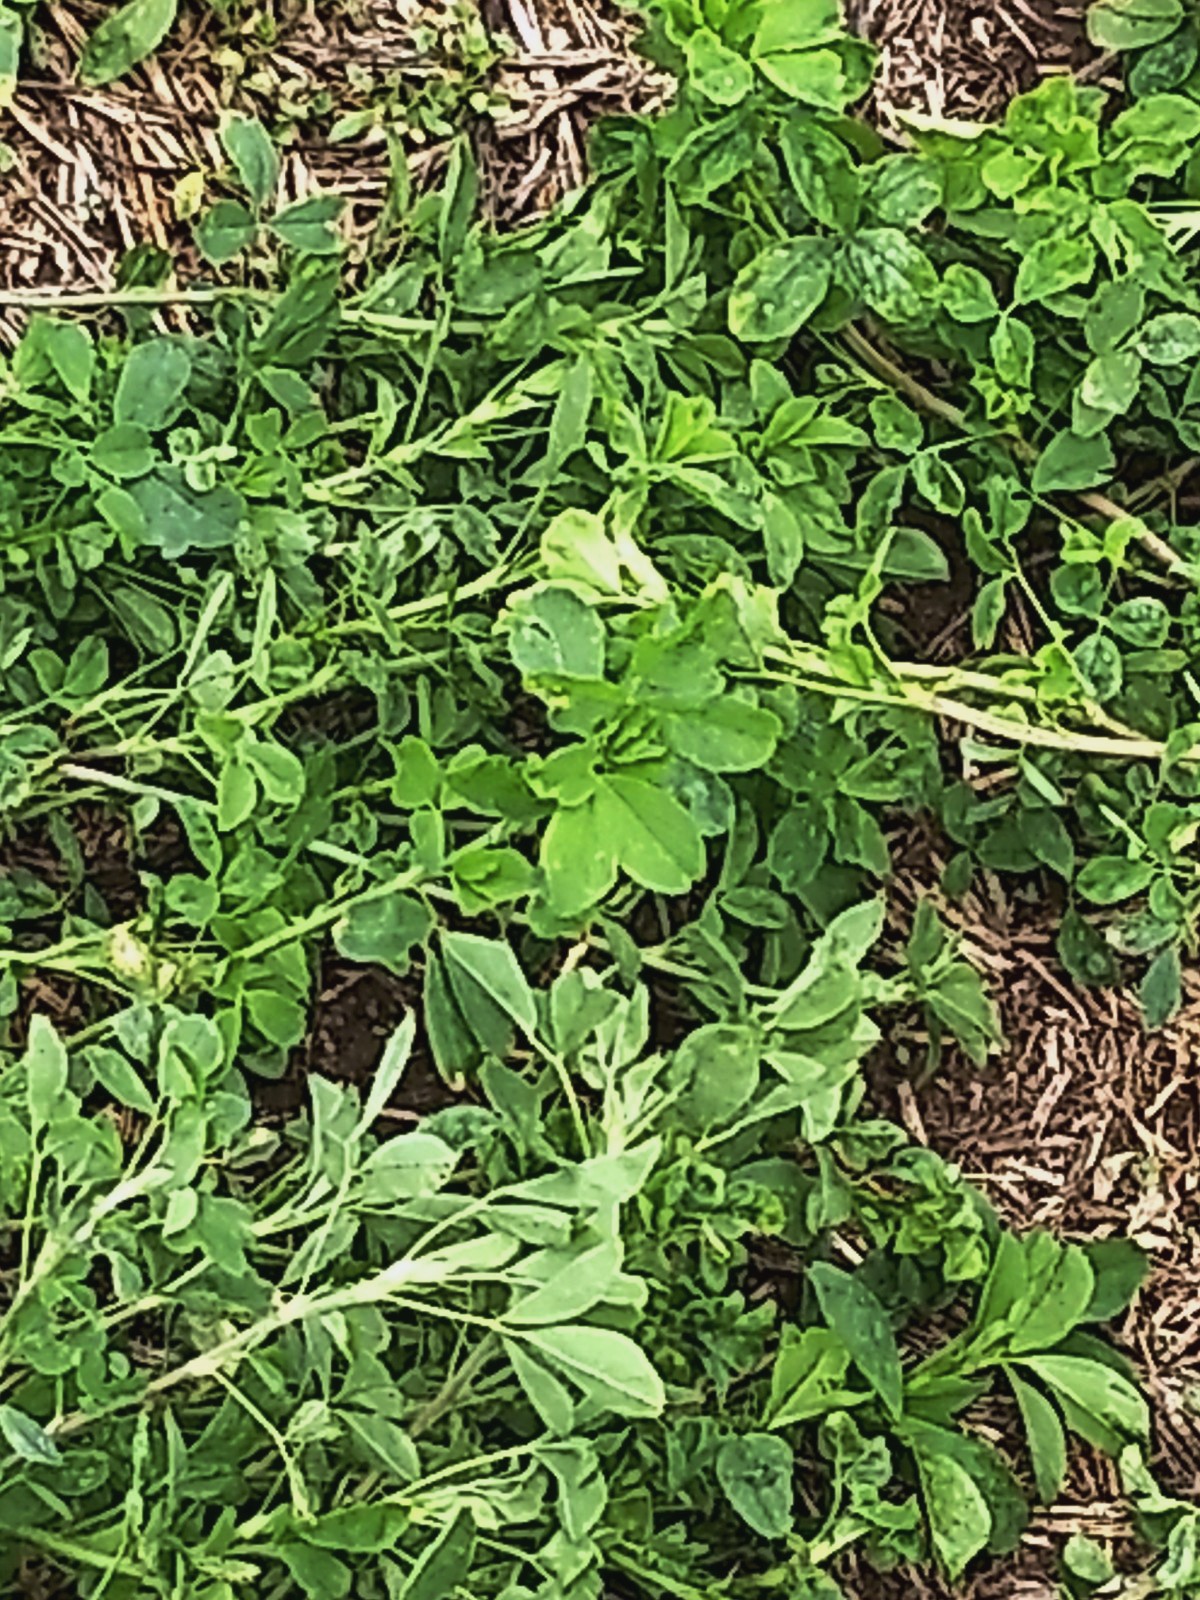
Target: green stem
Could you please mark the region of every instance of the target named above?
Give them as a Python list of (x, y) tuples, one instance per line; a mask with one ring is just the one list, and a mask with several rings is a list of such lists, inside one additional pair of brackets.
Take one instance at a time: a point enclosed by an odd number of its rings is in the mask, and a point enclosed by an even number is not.
[(112, 1554), (98, 1551), (76, 1541), (56, 1535), (44, 1529), (19, 1526), (5, 1528), (6, 1544), (25, 1544), (51, 1555), (128, 1578), (140, 1583), (146, 1579), (145, 1570), (140, 1566)]
[[(878, 348), (856, 327), (849, 325), (839, 334), (846, 346), (860, 359), (921, 410), (946, 422), (957, 430), (970, 434), (972, 430), (966, 412), (936, 394)], [(1169, 543), (1151, 530), (1131, 511), (1123, 508), (1100, 492), (1088, 491), (1075, 494), (1078, 502), (1110, 522), (1131, 519), (1137, 523), (1136, 536), (1148, 554), (1169, 570), (1188, 567), (1188, 563)], [(1004, 434), (1015, 457), (1026, 462), (1037, 460), (1038, 449), (1017, 434)]]
[(408, 1428), (409, 1436), (415, 1440), (436, 1423), (455, 1402), (495, 1353), (499, 1342), (495, 1332), (489, 1332), (484, 1336), (436, 1394), (417, 1412)]
[[(1083, 755), (1093, 755), (1120, 760), (1162, 760), (1168, 751), (1165, 742), (1134, 734), (1104, 735), (1027, 723), (988, 712), (942, 694), (907, 688), (902, 675), (905, 669), (892, 665), (898, 674), (898, 693), (876, 688), (847, 684), (837, 679), (782, 672), (757, 674), (823, 695), (941, 717), (1004, 740), (1016, 746), (1030, 746)], [(1200, 760), (1200, 744), (1181, 754), (1177, 760), (1192, 762)], [(809, 672), (819, 670), (819, 662), (806, 657), (805, 665)], [(1004, 686), (996, 685), (996, 693), (1004, 694)]]
[(272, 299), (270, 292), (241, 286), (214, 286), (206, 288), (176, 288), (172, 289), (132, 288), (95, 291), (14, 290), (0, 291), (0, 307), (24, 309), (73, 310), (101, 309), (112, 307), (189, 305), (209, 305), (233, 298)]

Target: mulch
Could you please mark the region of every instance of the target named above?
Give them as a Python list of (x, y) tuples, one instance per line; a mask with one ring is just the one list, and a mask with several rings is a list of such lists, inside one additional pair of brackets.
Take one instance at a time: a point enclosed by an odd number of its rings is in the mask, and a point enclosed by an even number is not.
[(870, 109), (884, 124), (894, 128), (906, 112), (939, 118), (985, 121), (1000, 117), (1012, 97), (1031, 88), (1042, 76), (1055, 71), (1074, 71), (1094, 80), (1103, 78), (1113, 64), (1090, 46), (1085, 32), (1086, 0), (845, 0), (849, 24), (880, 47), (882, 61)]
[[(341, 7), (282, 0), (269, 30), (260, 12), (223, 14), (202, 0), (186, 5), (164, 46), (117, 82), (93, 89), (79, 83), (77, 67), (84, 40), (102, 11), (84, 1), (40, 7), (15, 101), (0, 117), (0, 134), (7, 152), (0, 180), (0, 291), (81, 291), (111, 287), (121, 257), (146, 241), (175, 255), (181, 277), (202, 269), (191, 245), (191, 220), (198, 204), (220, 196), (225, 159), (218, 137), (223, 112), (256, 114), (282, 143), (281, 203), (326, 190), (346, 197), (351, 242), (369, 240), (392, 190), (392, 144), (402, 149), (414, 187), (431, 182), (460, 133), (472, 136), (489, 211), (504, 222), (550, 205), (585, 176), (586, 130), (604, 112), (649, 106), (662, 96), (665, 85), (629, 46), (635, 23), (620, 11), (562, 0), (536, 8), (524, 0), (489, 0), (490, 44), (462, 0), (369, 0)], [(347, 135), (345, 117), (355, 114), (368, 124)]]
[[(958, 903), (945, 901), (932, 890), (940, 915), (961, 935), (964, 953), (989, 977), (1008, 1045), (982, 1070), (950, 1050), (931, 1077), (925, 1071), (928, 1041), (918, 1029), (892, 1034), (871, 1088), (878, 1108), (903, 1124), (912, 1137), (955, 1163), (988, 1197), (1006, 1224), (1021, 1229), (1044, 1227), (1077, 1241), (1120, 1234), (1134, 1238), (1151, 1256), (1152, 1272), (1131, 1309), (1110, 1332), (1140, 1366), (1156, 1421), (1154, 1467), (1166, 1487), (1183, 1498), (1200, 1495), (1200, 1102), (1200, 1081), (1193, 1064), (1200, 1049), (1200, 974), (1189, 974), (1185, 1007), (1165, 1029), (1147, 1035), (1130, 997), (1110, 989), (1082, 990), (1065, 975), (1053, 955), (1056, 915), (1033, 880), (1022, 894), (989, 876)], [(1019, 1555), (984, 1567), (972, 1581), (951, 1590), (925, 1572), (882, 1577), (860, 1570), (846, 1590), (859, 1600), (1057, 1600), (1055, 1573), (1064, 1543), (1077, 1530), (1106, 1543), (1136, 1571), (1139, 1555), (1113, 1463), (1076, 1444), (1070, 1480), (1060, 1504), (1034, 1516)], [(930, 892), (946, 862), (935, 840), (920, 836), (910, 852), (920, 861), (894, 884), (891, 920), (897, 938), (909, 926), (917, 897)], [(1000, 1408), (986, 1431), (1022, 1471), (1023, 1456), (1016, 1416)]]

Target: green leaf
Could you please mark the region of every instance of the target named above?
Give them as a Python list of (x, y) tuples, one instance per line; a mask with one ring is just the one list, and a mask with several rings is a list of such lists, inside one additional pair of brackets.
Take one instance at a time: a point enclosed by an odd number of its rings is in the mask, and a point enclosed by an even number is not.
[(1108, 1585), (1116, 1575), (1112, 1559), (1108, 1552), (1081, 1531), (1075, 1531), (1063, 1547), (1062, 1558), (1064, 1569), (1089, 1590)]
[(842, 1342), (859, 1370), (878, 1395), (891, 1416), (899, 1417), (903, 1399), (903, 1375), (894, 1333), (884, 1308), (874, 1294), (861, 1279), (828, 1263), (818, 1262), (809, 1268), (809, 1277), (826, 1323)]
[(333, 938), (338, 952), (348, 960), (361, 963), (376, 963), (401, 977), (410, 970), (415, 949), (424, 943), (434, 926), (434, 919), (426, 903), (415, 895), (396, 892), (386, 895), (377, 895), (353, 904), (346, 915), (334, 925)]
[(989, 337), (989, 348), (1000, 382), (1019, 391), (1031, 386), (1035, 353), (1035, 342), (1032, 330), (1027, 323), (1010, 311), (1004, 314)]
[(374, 1553), (395, 1548), (398, 1537), (408, 1523), (408, 1513), (400, 1507), (385, 1503), (372, 1504), (351, 1504), (331, 1510), (300, 1525), (304, 1540), (317, 1547), (351, 1552)]
[(1113, 50), (1130, 50), (1143, 48), (1165, 38), (1172, 33), (1184, 17), (1182, 0), (1094, 0), (1087, 13), (1088, 37), (1099, 48)]
[(353, 1573), (346, 1564), (330, 1552), (301, 1542), (278, 1544), (276, 1553), (286, 1565), (295, 1583), (308, 1600), (343, 1600), (350, 1595)]
[(222, 767), (218, 787), (216, 825), (219, 831), (228, 832), (238, 827), (252, 815), (258, 799), (258, 788), (253, 774), (248, 765), (237, 759), (228, 762)]
[(912, 482), (915, 489), (933, 509), (949, 516), (957, 516), (962, 512), (965, 501), (965, 486), (953, 467), (940, 453), (919, 453), (912, 461)]
[(1148, 1438), (1150, 1424), (1147, 1403), (1129, 1380), (1111, 1367), (1085, 1357), (1059, 1354), (1022, 1357), (1022, 1364), (1037, 1377), (1056, 1395), (1062, 1397), (1086, 1417), (1093, 1417), (1105, 1429), (1120, 1437), (1143, 1442)]
[(617, 859), (613, 841), (599, 832), (595, 802), (589, 801), (582, 805), (557, 809), (544, 831), (540, 849), (540, 864), (546, 877), (550, 902), (563, 915), (576, 915), (594, 905), (613, 887), (617, 877)]
[(1070, 288), (1087, 283), (1094, 275), (1096, 260), (1095, 247), (1087, 236), (1041, 239), (1023, 254), (1014, 285), (1014, 302), (1019, 305), (1043, 301)]
[(1162, 1027), (1180, 1010), (1182, 1003), (1182, 974), (1178, 947), (1172, 944), (1163, 949), (1150, 964), (1138, 989), (1145, 1026), (1152, 1031)]
[(1116, 350), (1095, 357), (1086, 369), (1080, 384), (1079, 394), (1083, 404), (1094, 409), (1117, 415), (1125, 413), (1131, 406), (1138, 392), (1142, 368), (1141, 357), (1134, 351)]
[(592, 807), (595, 827), (624, 872), (642, 887), (664, 894), (684, 894), (703, 874), (705, 863), (704, 843), (689, 813), (668, 792), (641, 779), (612, 775), (598, 782)]
[(1015, 1312), (1008, 1347), (1014, 1355), (1034, 1350), (1043, 1350), (1057, 1345), (1087, 1316), (1094, 1290), (1094, 1278), (1087, 1255), (1079, 1246), (1073, 1244), (1057, 1247), (1045, 1235), (1033, 1234), (1026, 1239), (1027, 1250), (1044, 1246), (1054, 1250), (1048, 1275), (1036, 1271), (1029, 1292), (1029, 1304)]
[(218, 201), (198, 219), (194, 231), (197, 247), (209, 262), (219, 265), (233, 258), (253, 243), (258, 233), (259, 225), (252, 212), (239, 201), (222, 199)]
[(0, 111), (7, 109), (11, 104), (17, 88), (21, 47), (24, 39), (24, 26), (20, 12), (6, 5), (0, 5)]
[(923, 991), (926, 1004), (962, 1046), (968, 1057), (977, 1065), (984, 1066), (989, 1055), (1004, 1044), (998, 1013), (982, 975), (969, 963), (961, 960), (949, 963)]
[(1142, 327), (1137, 346), (1142, 356), (1151, 363), (1164, 366), (1176, 366), (1191, 362), (1200, 354), (1200, 317), (1190, 313), (1166, 313), (1150, 318)]
[(896, 228), (879, 227), (859, 230), (844, 242), (838, 261), (838, 279), (847, 291), (861, 299), (882, 318), (894, 323), (919, 322), (929, 319), (939, 297), (938, 278), (929, 257), (908, 234)]
[(1146, 1252), (1132, 1240), (1116, 1237), (1102, 1240), (1094, 1240), (1083, 1246), (1093, 1272), (1094, 1282), (1092, 1299), (1087, 1309), (1086, 1321), (1107, 1321), (1126, 1309), (1148, 1274), (1151, 1260)]
[(916, 155), (901, 153), (886, 156), (872, 164), (868, 170), (870, 179), (867, 202), (880, 222), (906, 229), (918, 228), (943, 200), (943, 186), (940, 176), (927, 161)]
[(435, 1193), (448, 1181), (458, 1162), (457, 1153), (442, 1140), (431, 1133), (419, 1130), (385, 1140), (367, 1157), (360, 1170), (361, 1196), (365, 1203), (383, 1205)]
[(834, 50), (820, 49), (763, 55), (756, 58), (757, 64), (768, 79), (785, 94), (808, 105), (838, 111), (855, 92), (847, 75), (841, 53)]
[(140, 543), (158, 549), (165, 558), (173, 560), (196, 549), (212, 550), (232, 546), (236, 540), (246, 505), (237, 491), (222, 484), (208, 491), (195, 491), (188, 483), (183, 473), (174, 467), (161, 466), (149, 475), (136, 480), (127, 493), (142, 517)]
[(1200, 58), (1200, 35), (1193, 24), (1181, 27), (1166, 38), (1140, 52), (1130, 64), (1126, 79), (1128, 92), (1136, 100), (1165, 91), (1184, 89)]
[(1076, 880), (1076, 887), (1079, 893), (1092, 902), (1103, 905), (1117, 904), (1144, 891), (1153, 879), (1156, 869), (1152, 862), (1102, 854), (1089, 859), (1080, 870)]
[(84, 83), (95, 86), (105, 84), (122, 75), (157, 48), (175, 21), (178, 0), (130, 0), (101, 22), (87, 39), (80, 62), (80, 77)]
[(64, 386), (75, 400), (85, 404), (90, 395), (96, 360), (94, 343), (87, 329), (74, 322), (57, 321), (44, 324), (46, 330), (43, 345), (46, 357)]
[(719, 105), (730, 106), (741, 103), (754, 86), (753, 70), (745, 58), (729, 48), (709, 28), (699, 28), (689, 37), (686, 48), (688, 79), (700, 95)]
[(986, 1499), (971, 1473), (953, 1456), (922, 1449), (916, 1454), (925, 1506), (934, 1551), (951, 1579), (957, 1579), (970, 1561), (987, 1547), (992, 1531), (992, 1516)]
[(849, 1405), (854, 1398), (845, 1390), (845, 1376), (850, 1363), (849, 1353), (837, 1335), (826, 1329), (816, 1327), (800, 1330), (785, 1325), (772, 1374), (770, 1405), (765, 1419), (771, 1428), (783, 1427), (824, 1415), (831, 1410)]
[(1113, 633), (1126, 642), (1143, 649), (1156, 649), (1165, 643), (1171, 624), (1171, 616), (1165, 604), (1157, 597), (1139, 596), (1120, 602), (1107, 614), (1107, 623)]
[(246, 741), (242, 747), (244, 758), (254, 773), (267, 800), (275, 804), (292, 807), (298, 805), (304, 795), (306, 781), (304, 764), (294, 753), (274, 740), (261, 737)]
[(972, 637), (977, 648), (987, 650), (993, 647), (997, 633), (1007, 611), (1009, 576), (1000, 576), (991, 579), (980, 588), (973, 605), (971, 615)]
[(335, 226), (344, 209), (344, 201), (337, 195), (314, 195), (293, 203), (275, 214), (269, 221), (270, 228), (285, 244), (305, 254), (318, 256), (334, 254), (340, 250), (342, 241)]
[(23, 1411), (9, 1404), (0, 1404), (0, 1433), (9, 1447), (20, 1459), (42, 1465), (57, 1465), (61, 1460), (61, 1454), (54, 1440), (41, 1425)]
[(452, 984), (465, 1011), (464, 990), (476, 989), (531, 1037), (537, 1031), (537, 1015), (533, 992), (506, 940), (447, 930), (441, 935), (442, 952)]
[(731, 1506), (754, 1531), (765, 1539), (782, 1539), (792, 1530), (794, 1453), (788, 1443), (774, 1434), (752, 1433), (726, 1439), (716, 1457), (717, 1478)]
[(1101, 704), (1113, 699), (1121, 691), (1123, 679), (1122, 659), (1119, 648), (1107, 634), (1097, 631), (1081, 641), (1074, 651), (1075, 661), (1089, 693)]
[(791, 0), (786, 4), (771, 4), (764, 6), (753, 43), (755, 56), (780, 51), (800, 51), (838, 42), (845, 35), (838, 0)]
[(823, 302), (832, 276), (834, 248), (832, 241), (823, 238), (803, 237), (769, 247), (742, 269), (735, 282), (729, 299), (729, 324), (732, 334), (751, 343), (791, 338)]
[(991, 282), (979, 269), (957, 262), (951, 262), (941, 276), (942, 306), (946, 313), (956, 321), (968, 324), (990, 321), (999, 316), (999, 306)]
[(220, 134), (222, 146), (237, 170), (239, 178), (256, 206), (262, 207), (274, 196), (279, 176), (279, 159), (277, 151), (261, 122), (256, 117), (231, 114), (224, 121)]
[(882, 449), (911, 455), (920, 450), (924, 442), (924, 428), (919, 414), (899, 397), (890, 393), (874, 396), (868, 407), (877, 443)]
[(474, 1555), (476, 1534), (475, 1525), (470, 1509), (464, 1505), (445, 1525), (440, 1533), (427, 1544), (403, 1580), (393, 1587), (389, 1585), (389, 1600), (448, 1600), (459, 1587), (463, 1574), (471, 1570)]
[(1086, 438), (1066, 429), (1056, 434), (1043, 451), (1034, 468), (1032, 486), (1035, 494), (1041, 495), (1058, 491), (1077, 491), (1097, 486), (1110, 480), (1115, 468), (1115, 461), (1110, 444), (1103, 435)]
[(527, 895), (533, 886), (534, 870), (525, 857), (512, 847), (490, 847), (480, 842), (465, 847), (454, 855), (447, 864), (452, 875), (456, 892), (464, 911), (472, 913), (510, 903)]
[(144, 476), (154, 465), (156, 456), (148, 430), (139, 423), (119, 423), (98, 433), (92, 444), (92, 465), (96, 470), (122, 480)]
[(379, 1063), (372, 1076), (369, 1092), (358, 1123), (358, 1132), (368, 1132), (376, 1120), (382, 1113), (400, 1082), (411, 1056), (416, 1026), (415, 1014), (409, 1011), (387, 1041)]
[(30, 1021), (27, 1042), (22, 1061), (31, 1125), (35, 1131), (49, 1122), (64, 1108), (68, 1076), (68, 1058), (66, 1049), (53, 1025), (43, 1012), (35, 1012)]
[(1084, 329), (1089, 346), (1096, 354), (1106, 354), (1115, 350), (1142, 321), (1145, 304), (1145, 289), (1135, 276), (1131, 275), (1102, 284), (1090, 302), (1085, 316)]
[[(557, 398), (551, 418), (547, 448), (548, 461), (557, 467), (563, 465), (571, 455), (584, 444), (593, 401), (593, 365), (587, 357), (581, 356), (568, 369)], [(599, 518), (583, 510), (561, 512), (555, 521), (561, 525), (566, 519), (579, 518), (590, 524), (599, 524), (598, 533), (601, 542), (611, 547)], [(543, 537), (543, 553), (551, 533), (549, 527)]]
[(559, 1437), (567, 1437), (575, 1428), (575, 1408), (567, 1389), (547, 1367), (533, 1358), (516, 1339), (510, 1338), (503, 1341), (503, 1346), (519, 1382), (535, 1411), (550, 1432)]
[(665, 1404), (665, 1393), (661, 1379), (640, 1347), (626, 1335), (614, 1330), (583, 1325), (561, 1325), (524, 1332), (523, 1339), (545, 1360), (565, 1374), (589, 1399), (618, 1415), (635, 1418), (660, 1416)]
[(535, 1326), (573, 1321), (584, 1315), (604, 1299), (609, 1292), (620, 1266), (621, 1249), (613, 1240), (605, 1240), (589, 1249), (547, 1255), (555, 1264), (548, 1278), (528, 1293), (520, 1294), (501, 1319), (510, 1328)]
[(675, 1054), (672, 1076), (683, 1087), (679, 1110), (689, 1124), (703, 1131), (722, 1126), (734, 1117), (754, 1094), (760, 1079), (760, 1046), (755, 1030), (745, 1025), (714, 1023), (702, 1026), (689, 1033)]
[(867, 88), (872, 53), (857, 41), (847, 41), (836, 0), (804, 0), (800, 3), (776, 4), (763, 7), (751, 49), (752, 59), (767, 79), (784, 93), (807, 104), (838, 110), (850, 99)]
[(605, 628), (594, 607), (571, 589), (561, 584), (542, 584), (522, 596), (512, 605), (509, 616), (509, 642), (512, 661), (525, 679), (534, 680), (547, 676), (564, 676), (597, 680), (603, 676), (605, 656)]
[(709, 772), (750, 772), (765, 768), (774, 752), (783, 726), (774, 713), (733, 695), (727, 695), (715, 701), (706, 701), (693, 708), (671, 712), (664, 717), (664, 731), (670, 747), (683, 757)]
[(780, 135), (781, 148), (788, 175), (800, 204), (815, 221), (836, 232), (842, 232), (853, 226), (857, 217), (861, 180), (845, 143), (831, 132), (817, 125), (808, 114), (797, 111), (784, 122)]
[(86, 1061), (98, 1084), (120, 1103), (148, 1116), (154, 1113), (154, 1099), (128, 1058), (118, 1050), (97, 1045), (86, 1052)]
[[(465, 1068), (479, 1063), (479, 1048), (475, 1028), (468, 1026), (448, 980), (445, 964), (432, 946), (427, 954), (423, 992), (424, 1022), (435, 1064), (443, 1079), (454, 1082)], [(501, 1052), (512, 1039), (503, 1026), (504, 1019), (500, 1013), (501, 1033), (498, 1042)]]
[(165, 338), (157, 338), (135, 346), (129, 353), (120, 371), (114, 401), (114, 419), (117, 424), (135, 424), (150, 430), (163, 429), (177, 416), (191, 372), (191, 361), (186, 351), (178, 342)]
[(1052, 1504), (1057, 1500), (1066, 1478), (1067, 1464), (1066, 1440), (1061, 1419), (1052, 1404), (1041, 1392), (1011, 1369), (1006, 1369), (1020, 1410), (1030, 1454), (1038, 1496), (1044, 1504)]

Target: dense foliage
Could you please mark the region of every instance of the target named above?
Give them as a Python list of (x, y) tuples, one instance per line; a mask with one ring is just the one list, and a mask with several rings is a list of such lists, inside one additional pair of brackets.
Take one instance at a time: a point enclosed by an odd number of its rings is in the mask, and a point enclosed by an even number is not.
[[(1144, 1463), (1151, 1422), (1131, 1369), (1094, 1330), (1126, 1305), (1145, 1269), (1134, 1246), (1014, 1236), (954, 1169), (864, 1108), (863, 1064), (904, 1007), (984, 1064), (1000, 1033), (982, 984), (927, 901), (901, 947), (882, 937), (895, 821), (932, 815), (957, 849), (942, 890), (961, 894), (978, 868), (1060, 882), (1063, 962), (1083, 982), (1136, 974), (1151, 1027), (1174, 1011), (1198, 905), (1197, 538), (1175, 511), (1200, 426), (1200, 284), (1193, 264), (1200, 102), (1136, 76), (1124, 105), (1060, 77), (1016, 101), (1000, 127), (919, 126), (899, 153), (846, 112), (870, 84), (871, 50), (842, 32), (833, 2), (662, 0), (648, 45), (681, 82), (665, 114), (601, 127), (589, 187), (536, 226), (498, 237), (481, 224), (465, 145), (435, 192), (405, 199), (373, 254), (348, 265), (327, 196), (277, 212), (275, 152), (258, 123), (235, 118), (224, 137), (241, 199), (199, 226), (224, 288), (145, 288), (145, 256), (95, 318), (36, 315), (0, 378), (0, 806), (18, 863), (0, 875), (0, 1004), (10, 1042), (0, 1080), (1, 1575), (38, 1552), (93, 1595), (517, 1600), (838, 1594), (838, 1558), (935, 1561), (954, 1579), (975, 1556), (1014, 1548), (1031, 1499), (1060, 1492), (1072, 1435), (1118, 1458), (1147, 1533), (1166, 1545), (1153, 1592), (1198, 1593), (1200, 1518), (1156, 1489)], [(414, 1007), (364, 1087), (309, 1076), (302, 1113), (280, 1130), (253, 1109), (306, 1034), (322, 950), (380, 967), (408, 984)], [(126, 820), (141, 878), (136, 908), (103, 890), (75, 825), (99, 801)], [(930, 663), (912, 621), (952, 562), (966, 577), (973, 657)], [(971, 1426), (974, 1404), (994, 1389), (1010, 1395), (1027, 1448), (1011, 1462)], [(440, 1110), (405, 1121), (406, 1071), (440, 1076)], [(1099, 1550), (1076, 1551), (1071, 1583), (1104, 1582)], [(1018, 605), (1034, 636), (1019, 653), (1009, 623)], [(1098, 29), (1136, 8), (1103, 0)]]

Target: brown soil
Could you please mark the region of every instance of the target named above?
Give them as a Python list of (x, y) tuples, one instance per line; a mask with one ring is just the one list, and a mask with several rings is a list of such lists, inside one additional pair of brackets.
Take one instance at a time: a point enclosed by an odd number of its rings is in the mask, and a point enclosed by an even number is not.
[(417, 1016), (418, 1026), (412, 1054), (385, 1117), (401, 1123), (417, 1121), (418, 1117), (454, 1101), (459, 1095), (436, 1073), (421, 1023), (420, 978), (396, 976), (380, 968), (355, 966), (327, 953), (323, 961), (309, 1034), (294, 1053), (282, 1078), (255, 1084), (255, 1103), (265, 1121), (282, 1121), (292, 1116), (307, 1100), (306, 1082), (311, 1073), (355, 1085), (369, 1085), (388, 1040), (410, 1010)]

